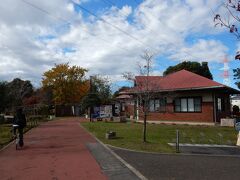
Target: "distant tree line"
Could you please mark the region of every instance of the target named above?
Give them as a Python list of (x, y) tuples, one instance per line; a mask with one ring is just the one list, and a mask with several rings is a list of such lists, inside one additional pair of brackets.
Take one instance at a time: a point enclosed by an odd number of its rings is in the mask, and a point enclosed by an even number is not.
[[(17, 106), (30, 106), (34, 104), (54, 105), (58, 104), (61, 105), (74, 104), (78, 104), (85, 108), (93, 107), (94, 105), (107, 104), (113, 101), (111, 100), (120, 94), (118, 93), (122, 91), (128, 89), (128, 87), (122, 87), (112, 95), (111, 88), (111, 84), (108, 78), (103, 77), (99, 75), (91, 76), (91, 78), (86, 78), (87, 69), (77, 66), (71, 66), (67, 63), (62, 64), (57, 64), (51, 69), (43, 73), (42, 83), (42, 87), (34, 88), (32, 84), (29, 80), (23, 80), (19, 78), (16, 78), (9, 82), (4, 81), (0, 82), (0, 113), (1, 113), (7, 110), (10, 110)], [(190, 71), (208, 78), (212, 80), (212, 75), (208, 67), (207, 63), (202, 63), (186, 61), (170, 67), (162, 74), (166, 75), (184, 69)]]
[(208, 63), (206, 62), (202, 62), (202, 64), (201, 64), (198, 62), (184, 61), (184, 62), (177, 64), (178, 65), (168, 67), (163, 73), (164, 76), (184, 69), (197, 74), (212, 80), (213, 78), (208, 66)]
[[(86, 78), (86, 72), (89, 70), (76, 66), (71, 66), (67, 63), (62, 64), (57, 64), (51, 69), (43, 73), (42, 83), (42, 87), (34, 88), (30, 81), (17, 78), (9, 82), (3, 81), (0, 82), (0, 113), (11, 110), (15, 107), (20, 106), (29, 106), (35, 104), (55, 105), (56, 104), (62, 105), (71, 104), (80, 104), (83, 106), (87, 107), (88, 99), (90, 91), (90, 79)], [(92, 103), (109, 103), (112, 97), (110, 83), (107, 78), (104, 78), (98, 75), (92, 77), (92, 86), (91, 88), (95, 95)]]
[(14, 106), (19, 106), (23, 105), (24, 101), (32, 96), (34, 92), (33, 86), (30, 81), (25, 81), (18, 78), (16, 78), (10, 82), (8, 82), (4, 81), (0, 82), (0, 112), (2, 112), (7, 108), (16, 107)]

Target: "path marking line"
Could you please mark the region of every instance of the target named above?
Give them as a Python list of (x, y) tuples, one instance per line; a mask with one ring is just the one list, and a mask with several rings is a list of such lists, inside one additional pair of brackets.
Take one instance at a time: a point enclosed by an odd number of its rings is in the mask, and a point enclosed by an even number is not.
[(137, 170), (132, 166), (124, 160), (114, 152), (106, 145), (102, 142), (90, 132), (82, 126), (80, 122), (79, 121), (79, 126), (81, 127), (88, 133), (98, 142), (104, 147), (114, 156), (128, 168), (136, 175), (142, 180), (149, 180), (144, 176)]
[[(218, 147), (233, 148), (237, 148), (237, 146), (224, 145), (212, 144), (192, 144), (184, 143), (180, 143), (179, 146), (186, 147)], [(168, 145), (172, 146), (176, 146), (176, 143), (168, 143)]]

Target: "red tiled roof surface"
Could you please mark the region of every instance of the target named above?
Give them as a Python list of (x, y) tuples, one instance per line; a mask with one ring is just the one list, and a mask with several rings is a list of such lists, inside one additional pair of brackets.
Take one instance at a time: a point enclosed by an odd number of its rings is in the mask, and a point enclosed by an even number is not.
[(131, 96), (130, 95), (126, 95), (122, 94), (122, 95), (117, 96), (116, 99), (131, 99)]
[(132, 88), (132, 91), (140, 90), (146, 90), (146, 87), (148, 83), (149, 90), (157, 91), (166, 90), (172, 90), (191, 89), (220, 87), (227, 87), (224, 85), (219, 83), (199, 75), (188, 71), (186, 70), (180, 70), (180, 71), (170, 74), (166, 76), (136, 76), (135, 79), (136, 87)]

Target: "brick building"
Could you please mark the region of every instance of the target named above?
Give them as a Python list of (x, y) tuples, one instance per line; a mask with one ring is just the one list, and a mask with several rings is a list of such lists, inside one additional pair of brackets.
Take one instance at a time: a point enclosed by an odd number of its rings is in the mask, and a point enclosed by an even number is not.
[(181, 121), (198, 122), (215, 123), (220, 122), (220, 119), (231, 116), (230, 94), (240, 94), (240, 91), (193, 73), (185, 70), (182, 70), (166, 76), (136, 76), (135, 79), (134, 87), (121, 94), (127, 94), (131, 99), (128, 98), (125, 104), (126, 108), (125, 107), (126, 114), (138, 120), (143, 120), (143, 112), (144, 96), (149, 95), (149, 106), (148, 120), (155, 121)]

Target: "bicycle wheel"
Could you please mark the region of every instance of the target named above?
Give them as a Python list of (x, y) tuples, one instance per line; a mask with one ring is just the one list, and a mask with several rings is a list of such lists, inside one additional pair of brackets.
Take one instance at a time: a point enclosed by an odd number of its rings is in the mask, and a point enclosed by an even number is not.
[(16, 140), (15, 144), (16, 142), (16, 150), (20, 149), (19, 148), (19, 136), (17, 136)]

